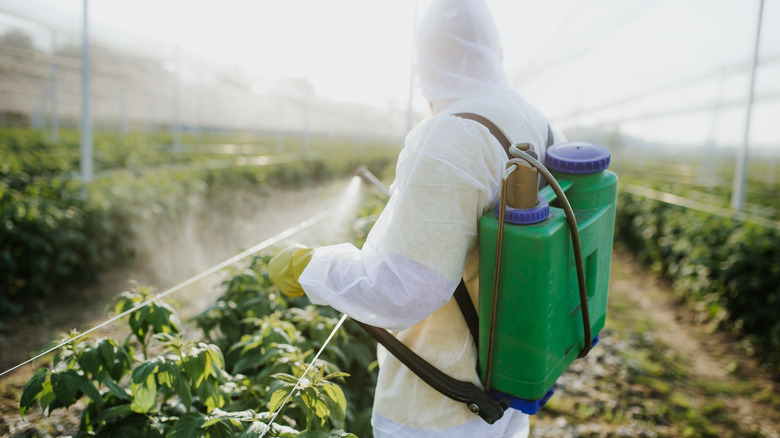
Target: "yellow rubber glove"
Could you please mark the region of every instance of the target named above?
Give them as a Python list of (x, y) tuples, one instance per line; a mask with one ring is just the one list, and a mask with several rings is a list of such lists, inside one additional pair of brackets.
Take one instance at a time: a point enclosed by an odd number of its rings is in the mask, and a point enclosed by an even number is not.
[(311, 259), (314, 249), (298, 244), (294, 244), (281, 251), (270, 261), (268, 266), (270, 278), (283, 294), (291, 298), (302, 296), (304, 292), (298, 280), (303, 271)]

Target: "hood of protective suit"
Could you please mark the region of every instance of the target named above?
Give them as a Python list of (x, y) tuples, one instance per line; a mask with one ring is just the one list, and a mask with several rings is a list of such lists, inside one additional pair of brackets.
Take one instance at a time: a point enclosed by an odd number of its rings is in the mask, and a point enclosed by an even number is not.
[(508, 85), (507, 77), (502, 64), (502, 48), (500, 36), (491, 12), (484, 0), (434, 0), (419, 24), (415, 53), (415, 67), (418, 83), (425, 98), (436, 107), (441, 107), (450, 102), (455, 101), (491, 86), (500, 85)]

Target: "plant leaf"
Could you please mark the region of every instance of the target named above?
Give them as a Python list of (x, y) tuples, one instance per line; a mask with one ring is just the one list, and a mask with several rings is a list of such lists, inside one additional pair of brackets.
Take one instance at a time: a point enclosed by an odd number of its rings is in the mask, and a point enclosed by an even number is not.
[(131, 408), (134, 412), (143, 413), (152, 412), (156, 406), (157, 387), (154, 374), (149, 374), (144, 382), (140, 384), (134, 383), (131, 386), (132, 398)]
[(319, 431), (311, 431), (309, 430), (301, 432), (296, 438), (358, 438), (356, 435), (346, 432), (340, 429), (336, 430), (333, 430), (329, 432)]
[(338, 385), (331, 383), (325, 383), (322, 388), (323, 392), (332, 400), (338, 405), (342, 412), (345, 412), (347, 407), (347, 401), (345, 395), (343, 391)]
[(152, 375), (153, 376), (159, 365), (159, 361), (155, 358), (156, 359), (151, 359), (138, 365), (133, 369), (131, 381), (135, 384), (140, 384), (143, 382), (147, 381), (149, 376)]
[(225, 402), (225, 398), (223, 393), (213, 379), (205, 379), (197, 389), (197, 393), (201, 400), (206, 406), (209, 413), (216, 408), (221, 408)]
[(184, 368), (195, 387), (199, 387), (206, 376), (206, 358), (201, 348), (195, 348), (186, 358), (184, 362)]
[(312, 388), (308, 388), (303, 390), (301, 394), (301, 398), (306, 406), (313, 411), (317, 417), (322, 418), (326, 417), (331, 413), (327, 405), (320, 397), (317, 391)]
[(204, 432), (203, 425), (206, 417), (199, 413), (189, 413), (180, 417), (166, 437), (167, 438), (194, 438), (203, 436)]
[(182, 402), (187, 408), (189, 410), (192, 405), (192, 396), (190, 387), (187, 380), (185, 376), (178, 372), (178, 375), (174, 379), (174, 385), (173, 390), (180, 398)]
[(289, 374), (283, 373), (278, 373), (271, 375), (274, 379), (281, 380), (288, 383), (295, 384), (298, 382), (298, 378)]
[(49, 380), (43, 383), (43, 388), (38, 397), (39, 402), (41, 407), (44, 411), (57, 401), (57, 397), (53, 391), (51, 381)]
[(90, 375), (94, 378), (99, 378), (103, 370), (102, 367), (100, 351), (95, 348), (88, 348), (83, 350), (79, 356), (78, 361), (79, 365), (84, 372)]
[(93, 424), (99, 424), (115, 417), (127, 416), (133, 413), (133, 412), (129, 404), (123, 404), (107, 408), (101, 411), (92, 421)]
[(271, 396), (268, 408), (270, 412), (274, 412), (279, 409), (279, 408), (290, 393), (294, 387), (290, 386), (276, 390)]
[(87, 396), (95, 403), (99, 406), (103, 406), (103, 399), (98, 389), (94, 386), (93, 382), (85, 377), (78, 378), (76, 381), (78, 389)]
[(56, 373), (52, 373), (50, 378), (53, 391), (57, 398), (57, 400), (65, 406), (68, 406), (75, 402), (78, 391), (78, 380), (84, 378), (78, 375), (75, 370), (69, 369), (64, 371)]
[(331, 380), (337, 378), (341, 379), (342, 378), (346, 377), (350, 377), (350, 374), (345, 372), (336, 372), (327, 375), (322, 379), (327, 380)]
[(25, 384), (20, 401), (20, 415), (23, 419), (25, 413), (29, 408), (33, 406), (36, 401), (43, 390), (43, 385), (49, 374), (48, 368), (39, 368), (31, 379)]
[(254, 421), (251, 425), (244, 430), (238, 438), (260, 438), (266, 430), (268, 426), (260, 421)]
[(307, 430), (296, 436), (296, 438), (329, 438), (329, 434), (327, 432), (321, 431), (317, 431)]
[(206, 344), (206, 352), (208, 355), (212, 364), (213, 375), (216, 377), (217, 375), (216, 371), (224, 369), (225, 361), (221, 350), (216, 345), (210, 344)]
[(120, 386), (112, 379), (108, 376), (105, 376), (101, 382), (103, 384), (109, 389), (109, 391), (119, 399), (128, 401), (132, 399), (131, 395), (128, 395), (125, 389)]

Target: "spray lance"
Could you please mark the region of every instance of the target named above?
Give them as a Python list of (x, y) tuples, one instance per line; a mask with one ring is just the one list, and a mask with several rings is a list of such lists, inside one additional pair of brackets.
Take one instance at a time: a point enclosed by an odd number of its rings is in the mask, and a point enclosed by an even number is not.
[(382, 183), (377, 177), (370, 172), (366, 166), (360, 166), (355, 172), (355, 174), (373, 185), (381, 191), (385, 196), (389, 198), (391, 196), (389, 188)]
[[(357, 322), (362, 327), (424, 381), (446, 396), (467, 404), (468, 408), (489, 423), (497, 421), (510, 406), (528, 414), (536, 414), (554, 393), (553, 385), (576, 358), (585, 356), (598, 341), (598, 333), (605, 324), (617, 188), (617, 175), (607, 170), (611, 156), (604, 146), (591, 143), (569, 142), (549, 146), (544, 165), (529, 154), (530, 144), (516, 144), (508, 147), (509, 160), (502, 179), (500, 199), (495, 208), (482, 217), (479, 224), (480, 275), (478, 313), (473, 307), (462, 282), (454, 294), (479, 350), (478, 367), (483, 388), (447, 376), (421, 358), (385, 330)], [(387, 188), (362, 166), (356, 173), (389, 195)], [(540, 190), (538, 183), (539, 174), (548, 184)]]

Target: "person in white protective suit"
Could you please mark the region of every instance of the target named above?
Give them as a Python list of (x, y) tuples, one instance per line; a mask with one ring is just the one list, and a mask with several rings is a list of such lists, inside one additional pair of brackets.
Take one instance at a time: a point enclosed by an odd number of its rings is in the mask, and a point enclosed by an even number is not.
[[(547, 119), (510, 87), (502, 63), (501, 38), (485, 0), (435, 0), (421, 20), (416, 47), (416, 73), (422, 92), (433, 112), (407, 135), (397, 163), (396, 178), (390, 189), (392, 195), (361, 249), (347, 243), (310, 249), (296, 245), (281, 252), (270, 264), (271, 277), (284, 293), (294, 296), (305, 293), (313, 304), (328, 305), (362, 322), (392, 330), (400, 340), (433, 365), (454, 378), (481, 386), (476, 370), (477, 350), (453, 294), (462, 276), (476, 305), (478, 294), (478, 219), (496, 204), (501, 178), (508, 159), (505, 151), (484, 125), (452, 114), (474, 112), (493, 122), (512, 143), (530, 143), (542, 162), (549, 133)], [(375, 437), (528, 437), (529, 416), (511, 408), (492, 426), (468, 410), (465, 404), (451, 400), (430, 387), (380, 346), (378, 354), (379, 370), (372, 420)], [(556, 143), (566, 139), (556, 131)]]

